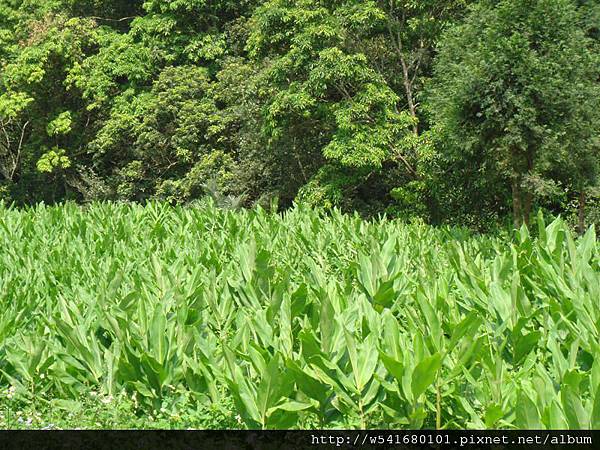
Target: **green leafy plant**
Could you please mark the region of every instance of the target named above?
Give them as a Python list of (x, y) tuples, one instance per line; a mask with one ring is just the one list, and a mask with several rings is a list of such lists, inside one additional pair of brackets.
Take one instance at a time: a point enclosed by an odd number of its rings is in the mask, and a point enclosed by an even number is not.
[[(326, 428), (592, 428), (598, 425), (600, 378), (599, 314), (596, 302), (600, 295), (600, 250), (594, 228), (578, 239), (561, 219), (548, 224), (538, 216), (536, 237), (524, 227), (509, 239), (474, 235), (463, 230), (438, 228), (383, 219), (370, 222), (332, 210), (327, 215), (300, 207), (280, 215), (262, 209), (231, 211), (208, 202), (185, 208), (150, 202), (147, 206), (103, 203), (22, 209), (0, 207), (0, 267), (2, 316), (0, 320), (0, 392), (11, 392), (11, 399), (0, 398), (5, 427), (19, 427), (17, 411), (44, 411), (34, 427), (52, 420), (68, 427), (81, 422), (92, 428), (118, 420), (104, 409), (123, 400), (123, 417), (151, 417), (152, 426), (182, 427), (186, 424), (273, 429), (315, 426)], [(78, 412), (71, 417), (51, 413), (48, 405)], [(83, 407), (93, 393), (105, 402), (93, 408)]]

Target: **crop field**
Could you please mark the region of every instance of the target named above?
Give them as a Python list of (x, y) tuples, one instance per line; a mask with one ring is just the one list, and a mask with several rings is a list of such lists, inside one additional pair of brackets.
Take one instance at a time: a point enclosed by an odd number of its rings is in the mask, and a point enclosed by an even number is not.
[(504, 428), (600, 428), (600, 248), (593, 229), (577, 239), (559, 219), (546, 225), (540, 216), (532, 230), (498, 237), (474, 235), (468, 231), (387, 220), (368, 221), (339, 213), (324, 215), (303, 207), (278, 215), (259, 210), (232, 212), (205, 205), (183, 209), (157, 203), (144, 206), (105, 203), (81, 207), (70, 205), (21, 209), (0, 208), (0, 427), (27, 428), (171, 427), (176, 428)]

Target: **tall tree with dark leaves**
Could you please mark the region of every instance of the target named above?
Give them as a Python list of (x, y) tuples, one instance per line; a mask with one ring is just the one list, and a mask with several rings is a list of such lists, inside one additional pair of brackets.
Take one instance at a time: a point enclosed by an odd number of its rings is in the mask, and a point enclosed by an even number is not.
[[(473, 8), (465, 22), (448, 32), (442, 40), (441, 52), (436, 64), (430, 107), (433, 117), (444, 129), (457, 158), (478, 160), (510, 186), (515, 228), (529, 222), (534, 200), (553, 190), (560, 183), (578, 183), (577, 190), (596, 183), (598, 156), (597, 136), (599, 124), (596, 110), (600, 99), (598, 89), (598, 69), (589, 41), (579, 23), (578, 11), (570, 0), (504, 0), (499, 2), (485, 1)], [(565, 172), (573, 174), (568, 179)]]

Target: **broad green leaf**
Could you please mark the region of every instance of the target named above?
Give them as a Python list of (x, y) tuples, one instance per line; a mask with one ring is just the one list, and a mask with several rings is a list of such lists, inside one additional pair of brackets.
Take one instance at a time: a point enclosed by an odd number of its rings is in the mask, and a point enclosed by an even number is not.
[(386, 353), (380, 352), (380, 358), (385, 367), (389, 373), (394, 376), (400, 383), (404, 375), (404, 368), (401, 362), (397, 360), (392, 357), (385, 354)]
[(486, 409), (484, 418), (486, 427), (489, 428), (494, 428), (499, 420), (505, 415), (501, 405), (497, 404), (490, 404)]
[(448, 351), (452, 351), (457, 344), (464, 338), (470, 340), (476, 332), (481, 325), (483, 321), (479, 314), (475, 312), (472, 312), (465, 317), (455, 328), (453, 332), (449, 343), (448, 344)]
[(327, 400), (329, 394), (329, 390), (326, 385), (318, 380), (307, 372), (307, 368), (302, 369), (296, 362), (288, 360), (286, 362), (286, 366), (292, 373), (299, 390), (308, 397), (317, 400), (320, 404), (324, 404)]
[(537, 430), (542, 428), (540, 420), (540, 415), (537, 406), (523, 390), (520, 390), (518, 394), (516, 409), (516, 416), (517, 426), (522, 429), (532, 429)]
[(415, 367), (412, 377), (411, 387), (414, 399), (418, 399), (426, 390), (430, 386), (431, 386), (436, 379), (441, 366), (441, 355), (438, 353), (425, 358)]
[(332, 351), (334, 335), (336, 328), (336, 316), (334, 308), (327, 294), (323, 292), (321, 299), (321, 306), (319, 323), (320, 325), (320, 330), (321, 344), (324, 352), (328, 354)]
[(589, 425), (589, 416), (587, 415), (580, 398), (574, 388), (569, 385), (563, 385), (561, 388), (561, 403), (570, 429), (588, 429)]
[(596, 390), (593, 401), (593, 405), (591, 417), (591, 422), (590, 426), (592, 430), (600, 430), (600, 385)]
[(541, 337), (541, 332), (535, 331), (524, 336), (520, 336), (517, 341), (514, 348), (513, 352), (513, 364), (519, 364), (536, 346), (538, 342)]

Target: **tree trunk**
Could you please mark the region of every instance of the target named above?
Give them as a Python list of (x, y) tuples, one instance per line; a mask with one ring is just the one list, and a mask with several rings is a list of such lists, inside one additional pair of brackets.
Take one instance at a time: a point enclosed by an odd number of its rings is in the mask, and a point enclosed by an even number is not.
[(416, 136), (419, 134), (418, 121), (415, 101), (414, 100), (412, 83), (408, 66), (404, 57), (400, 53), (400, 60), (402, 68), (404, 85), (410, 114), (413, 118), (415, 122), (413, 126), (413, 132)]
[(520, 229), (522, 222), (522, 214), (521, 193), (521, 189), (519, 179), (518, 177), (513, 177), (512, 182), (513, 222), (515, 229)]
[(525, 195), (525, 202), (523, 210), (524, 220), (524, 222), (529, 228), (531, 216), (531, 211), (532, 207), (533, 197), (532, 193), (528, 192)]
[(419, 131), (417, 112), (417, 106), (414, 97), (413, 81), (420, 63), (414, 68), (414, 72), (411, 77), (411, 68), (407, 62), (404, 53), (402, 39), (399, 33), (394, 33), (389, 22), (388, 24), (388, 31), (392, 41), (395, 45), (397, 54), (401, 64), (404, 86), (410, 115), (414, 119), (413, 132), (418, 137)]
[(582, 189), (579, 196), (578, 215), (578, 232), (582, 235), (586, 232), (585, 221), (585, 214), (586, 196), (585, 191)]

